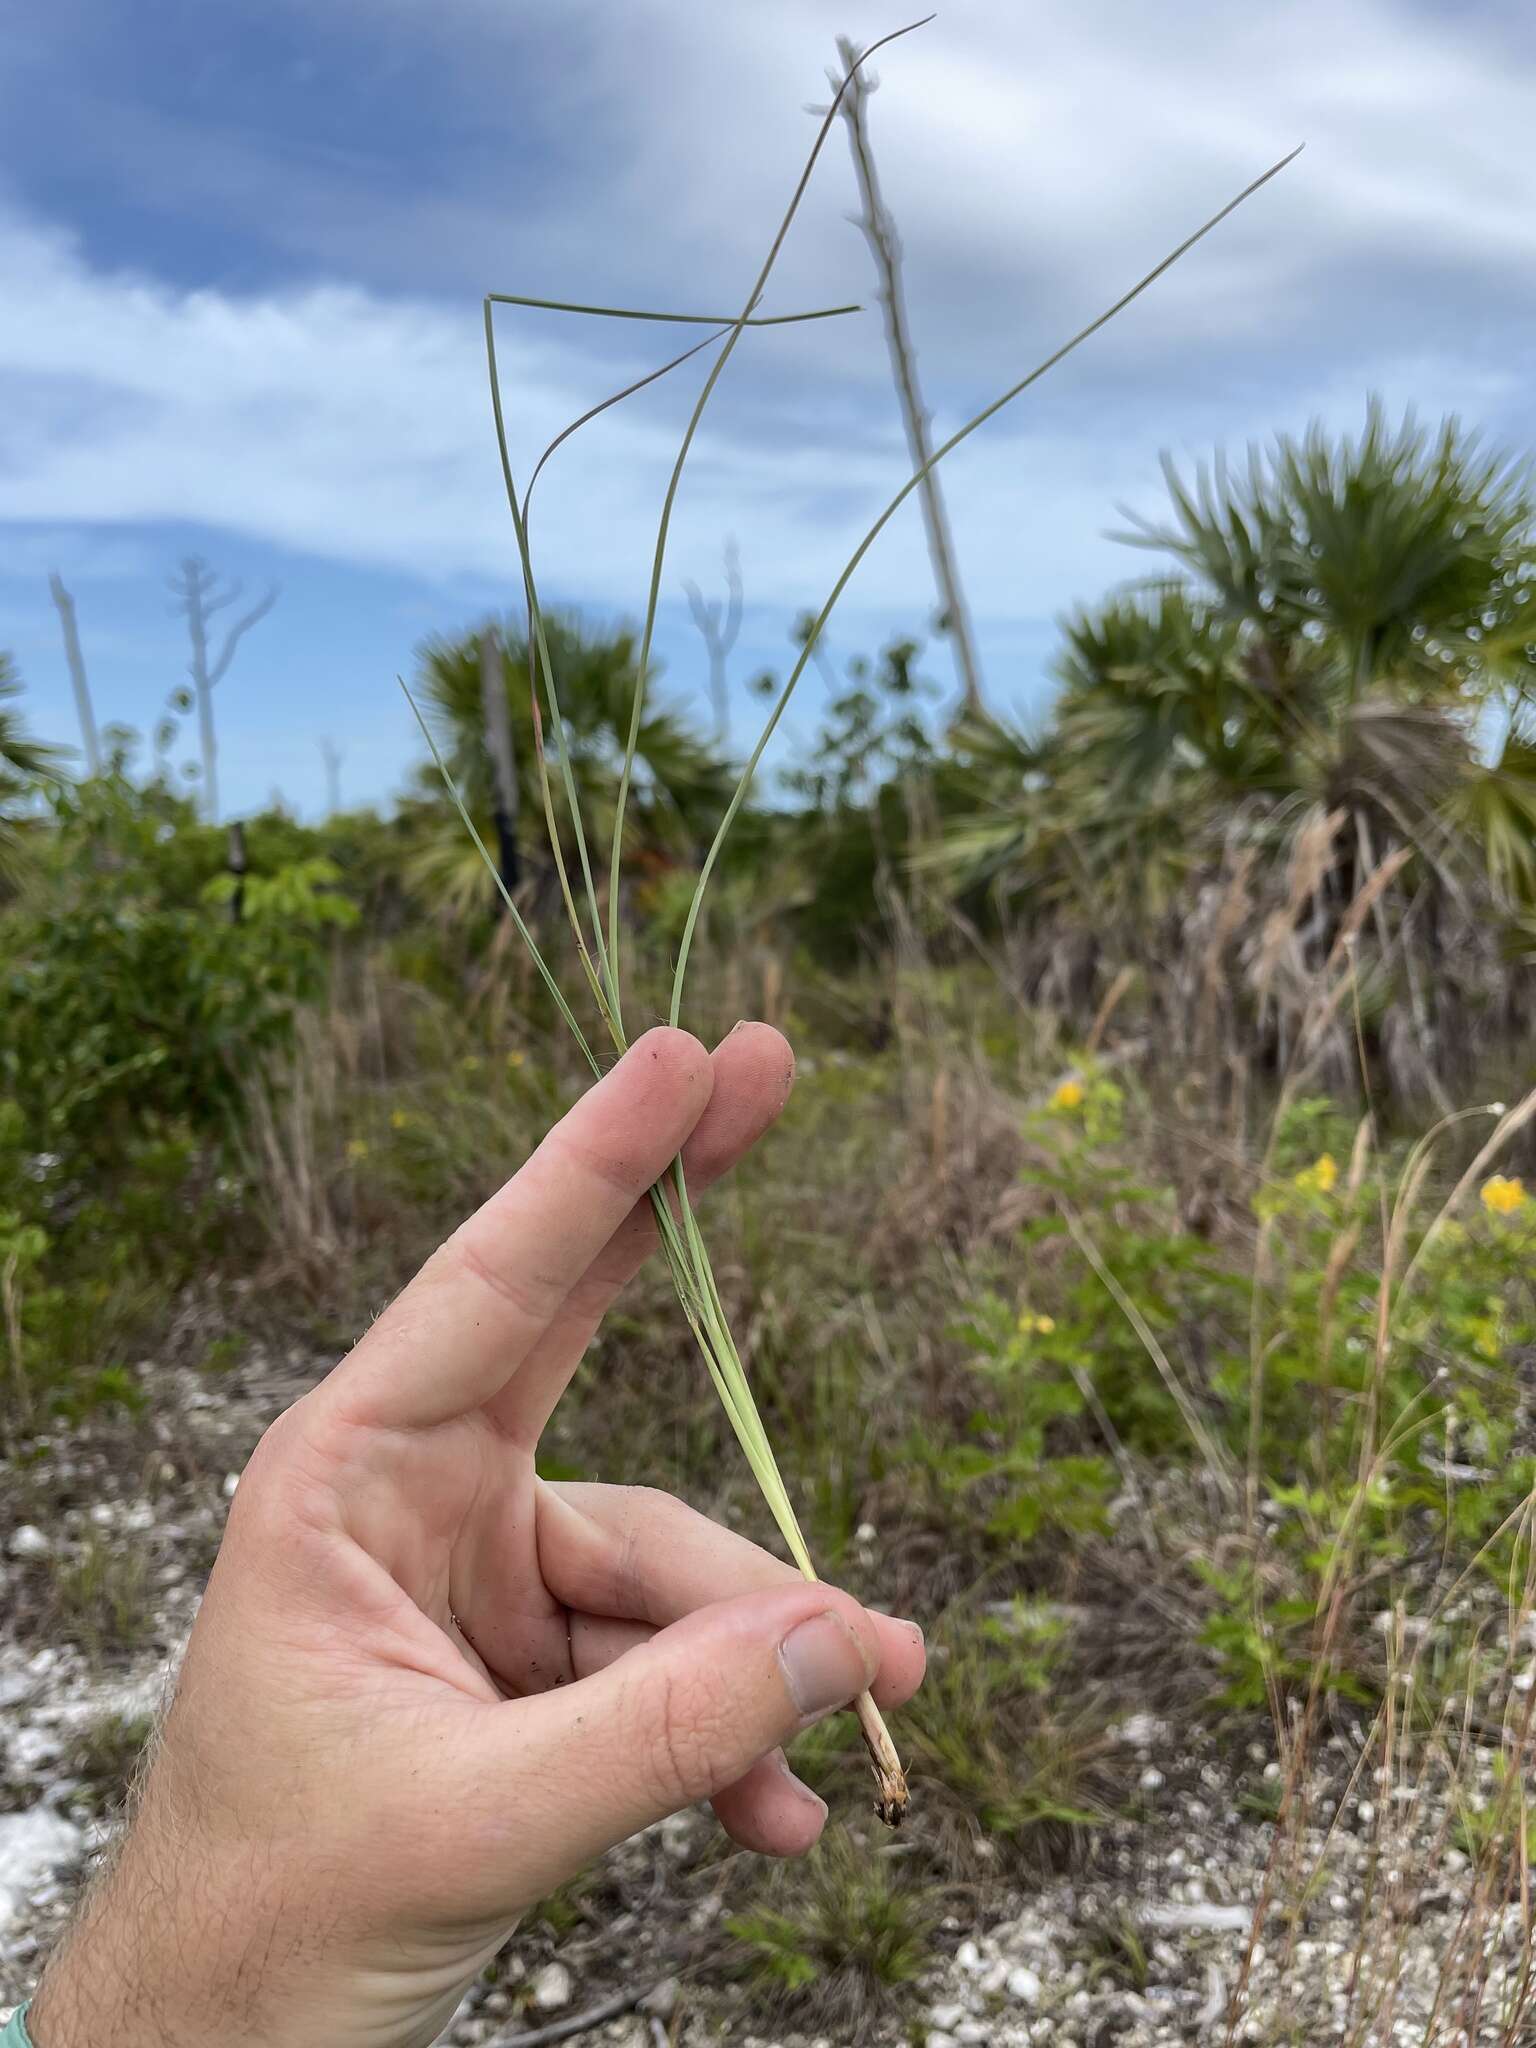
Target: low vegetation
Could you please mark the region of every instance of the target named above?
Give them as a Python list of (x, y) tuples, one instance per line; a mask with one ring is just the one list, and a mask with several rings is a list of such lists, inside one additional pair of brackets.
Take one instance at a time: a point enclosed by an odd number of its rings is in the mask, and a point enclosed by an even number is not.
[[(1525, 1092), (1536, 811), (1527, 794), (1529, 514), (1507, 469), (1375, 418), (1354, 446), (1288, 445), (1240, 486), (1178, 487), (1172, 544), (1191, 580), (1069, 622), (1058, 721), (1035, 741), (972, 723), (946, 734), (926, 710), (921, 650), (899, 644), (841, 676), (790, 790), (743, 813), (699, 934), (689, 1022), (706, 1037), (763, 1014), (795, 1039), (801, 1078), (785, 1122), (708, 1210), (719, 1292), (814, 1556), (857, 1591), (929, 1623), (933, 1677), (900, 1723), (919, 1812), (894, 1851), (877, 1841), (847, 1728), (813, 1730), (797, 1760), (839, 1825), (805, 1868), (769, 1874), (697, 1846), (676, 1881), (716, 1937), (690, 1968), (700, 1994), (823, 2032), (910, 2023), (918, 1983), (997, 1902), (1134, 1872), (1165, 1826), (1169, 1776), (1211, 1772), (1251, 1855), (1256, 1932), (1222, 1994), (1243, 2038), (1277, 2041), (1317, 1973), (1304, 1951), (1340, 1838), (1364, 1845), (1341, 2040), (1385, 2038), (1399, 1951), (1459, 1860), (1434, 2006), (1413, 2040), (1524, 2039), (1528, 1985), (1495, 1965), (1500, 1927), (1528, 1898), (1536, 1449), (1536, 1099)], [(220, 1501), (231, 1449), (202, 1452), (188, 1414), (257, 1411), (341, 1349), (455, 1219), (502, 1178), (583, 1082), (575, 1054), (429, 779), (395, 810), (304, 826), (277, 810), (245, 821), (246, 873), (227, 871), (227, 841), (121, 738), (100, 777), (62, 782), (9, 713), (0, 970), (0, 1405), (15, 1626), (29, 1649), (63, 1643), (108, 1675), (161, 1642), (156, 1572), (174, 1541), (89, 1514), (85, 1466), (169, 1520), (189, 1488)], [(652, 1481), (774, 1540), (661, 1274), (645, 1276), (610, 1323), (548, 1440), (548, 1469)], [(623, 903), (637, 1017), (663, 1014), (679, 917), (732, 777), (676, 710), (658, 714), (626, 831)], [(610, 796), (632, 642), (572, 623), (557, 635), (590, 803)], [(424, 652), (427, 715), (490, 839), (476, 635)], [(1106, 1897), (1073, 1949), (1074, 1983), (1142, 1997), (1161, 1965), (1135, 1911)], [(144, 1738), (137, 1719), (82, 1734), (72, 1769), (104, 1805)], [(556, 882), (527, 839), (519, 900), (571, 985)], [(537, 1939), (566, 1944), (625, 1906), (596, 1893), (551, 1904)], [(1378, 536), (1417, 575), (1380, 578), (1363, 621), (1361, 551)], [(511, 706), (525, 719), (527, 646), (497, 627)]]

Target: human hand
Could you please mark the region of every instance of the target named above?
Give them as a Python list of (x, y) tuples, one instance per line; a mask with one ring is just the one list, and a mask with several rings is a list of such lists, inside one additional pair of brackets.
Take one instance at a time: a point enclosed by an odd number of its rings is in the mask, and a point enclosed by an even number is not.
[(820, 1835), (826, 1808), (790, 1774), (778, 1745), (870, 1686), (881, 1705), (907, 1699), (923, 1673), (922, 1635), (798, 1574), (669, 1497), (638, 1488), (542, 1483), (533, 1468), (538, 1438), (613, 1296), (655, 1243), (646, 1192), (679, 1149), (700, 1186), (735, 1161), (780, 1113), (793, 1075), (788, 1045), (765, 1026), (739, 1026), (711, 1056), (682, 1031), (650, 1031), (549, 1135), (518, 1174), (448, 1241), (334, 1373), (272, 1424), (242, 1478), (165, 1728), (122, 1852), (48, 1970), (28, 2020), (38, 2048), (189, 2048), (247, 2040), (282, 2048), (425, 2048), (523, 1911), (612, 1843), (705, 1796), (738, 1843), (773, 1855), (802, 1853)]

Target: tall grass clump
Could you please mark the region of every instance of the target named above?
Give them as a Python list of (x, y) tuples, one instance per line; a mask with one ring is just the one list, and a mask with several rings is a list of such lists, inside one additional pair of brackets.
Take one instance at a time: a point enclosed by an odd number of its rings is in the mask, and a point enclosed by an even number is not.
[[(688, 457), (715, 389), (746, 328), (839, 316), (859, 309), (845, 306), (769, 318), (757, 312), (770, 275), (800, 206), (818, 157), (860, 63), (910, 29), (901, 29), (856, 58), (834, 95), (746, 301), (733, 319), (578, 304), (510, 294), (488, 294), (483, 305), (487, 361), (496, 437), (523, 580), (535, 746), (550, 852), (584, 980), (602, 1032), (619, 1053), (628, 1047), (620, 883), (625, 821), (645, 709), (646, 688), (671, 522)], [(583, 820), (530, 541), (530, 508), (534, 484), (548, 459), (571, 434), (611, 406), (717, 343), (719, 347), (692, 409), (662, 498), (608, 853), (605, 903)], [(574, 421), (548, 446), (520, 494), (512, 470), (496, 356), (495, 307), (502, 303), (587, 316), (711, 326), (714, 333)], [(679, 1157), (649, 1194), (671, 1279), (710, 1378), (789, 1553), (808, 1581), (818, 1576), (788, 1489), (760, 1416), (725, 1311)], [(672, 1025), (680, 1023), (690, 956), (710, 879), (767, 746), (839, 599), (872, 545), (933, 467), (1140, 294), (1201, 238), (1283, 167), (1278, 163), (1249, 185), (1105, 311), (953, 433), (892, 497), (837, 575), (756, 740), (701, 864), (678, 942), (668, 1013)], [(483, 841), (419, 710), (417, 717), (457, 810), (555, 1006), (594, 1076), (601, 1072), (601, 1057), (546, 960)], [(894, 1827), (909, 1805), (905, 1772), (878, 1710), (867, 1693), (855, 1705), (877, 1781), (879, 1816)], [(575, 861), (567, 861), (560, 828), (561, 803), (568, 820)]]

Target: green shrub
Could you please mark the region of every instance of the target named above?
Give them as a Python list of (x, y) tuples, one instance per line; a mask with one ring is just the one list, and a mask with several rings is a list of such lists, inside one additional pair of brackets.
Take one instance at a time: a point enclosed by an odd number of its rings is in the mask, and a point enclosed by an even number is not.
[(49, 815), (37, 828), (26, 887), (0, 915), (0, 1336), (10, 1406), (30, 1425), (48, 1408), (135, 1402), (130, 1351), (206, 1252), (237, 1192), (225, 1173), (254, 1070), (291, 1043), (296, 1009), (326, 986), (334, 934), (358, 914), (337, 886), (339, 871), (290, 820), (255, 821), (246, 833), (250, 862), (239, 921), (232, 915), (236, 878), (224, 872), (226, 841), (162, 783), (134, 784), (120, 764), (108, 776), (53, 790)]
[[(1105, 1454), (1191, 1466), (1258, 1514), (1240, 1558), (1191, 1562), (1206, 1614), (1201, 1633), (1230, 1705), (1254, 1708), (1299, 1685), (1370, 1698), (1380, 1678), (1380, 1642), (1356, 1641), (1346, 1622), (1354, 1579), (1368, 1571), (1383, 1602), (1395, 1570), (1425, 1552), (1507, 1578), (1518, 1539), (1518, 1512), (1536, 1485), (1520, 1366), (1536, 1344), (1536, 1207), (1518, 1181), (1492, 1175), (1469, 1216), (1431, 1224), (1450, 1182), (1419, 1180), (1402, 1145), (1346, 1170), (1355, 1143), (1350, 1121), (1327, 1099), (1302, 1100), (1287, 1110), (1252, 1189), (1246, 1226), (1202, 1236), (1184, 1226), (1180, 1190), (1136, 1170), (1123, 1090), (1086, 1061), (1027, 1122), (1027, 1180), (1041, 1212), (1019, 1232), (1011, 1293), (980, 1289), (959, 1329), (987, 1395), (958, 1440), (922, 1452), (949, 1487), (985, 1486), (996, 1536), (1030, 1543), (1052, 1528), (1076, 1538), (1100, 1528), (1113, 1473)], [(1386, 1322), (1382, 1318), (1384, 1220), (1406, 1191), (1417, 1210), (1398, 1231)]]
[(850, 2022), (857, 2014), (890, 2001), (891, 1995), (920, 1976), (930, 1960), (929, 1940), (937, 1919), (932, 1900), (887, 1857), (838, 1832), (816, 1848), (801, 1868), (781, 1873), (767, 1885), (767, 1900), (731, 1918), (726, 1925), (742, 1946), (744, 1975), (777, 2003), (809, 2007), (818, 2019)]

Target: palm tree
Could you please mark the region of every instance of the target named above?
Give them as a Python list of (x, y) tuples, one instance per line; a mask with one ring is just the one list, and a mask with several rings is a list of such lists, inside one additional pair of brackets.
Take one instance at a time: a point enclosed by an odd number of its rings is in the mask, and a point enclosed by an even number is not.
[(1215, 881), (1239, 871), (1254, 916), (1286, 892), (1289, 864), (1303, 840), (1315, 869), (1297, 915), (1311, 962), (1325, 956), (1365, 878), (1393, 856), (1407, 859), (1373, 909), (1369, 936), (1382, 962), (1407, 977), (1419, 1047), (1436, 1040), (1435, 988), (1453, 954), (1459, 972), (1496, 951), (1495, 927), (1536, 936), (1536, 580), (1532, 500), (1525, 471), (1447, 419), (1433, 434), (1408, 417), (1393, 426), (1374, 403), (1358, 438), (1335, 440), (1319, 427), (1251, 454), (1240, 472), (1215, 462), (1186, 480), (1167, 462), (1170, 516), (1137, 524), (1125, 538), (1173, 557), (1179, 572), (1067, 619), (1052, 729), (1011, 782), (980, 759), (971, 804), (950, 833), (950, 858), (1049, 911), (1092, 916), (1096, 930), (1154, 971)]
[[(544, 627), (563, 711), (571, 769), (595, 870), (610, 848), (617, 786), (636, 684), (637, 642), (628, 629), (593, 631), (572, 616), (545, 615)], [(707, 842), (731, 794), (733, 778), (728, 766), (671, 711), (648, 700), (641, 723), (625, 831), (625, 856), (637, 869), (653, 871), (690, 860)], [(481, 634), (427, 641), (419, 653), (417, 694), (437, 745), (487, 839), (495, 800), (492, 765), (484, 739)], [(429, 765), (421, 771), (412, 803), (422, 835), (413, 878), (441, 907), (458, 914), (485, 900), (485, 875), (457, 820), (446, 811), (438, 772)], [(545, 843), (544, 804), (533, 718), (526, 633), (511, 625), (499, 629), (521, 816), (530, 842)], [(572, 838), (554, 734), (545, 719), (544, 739), (562, 845), (570, 855)]]
[(61, 750), (30, 738), (14, 705), (23, 687), (10, 655), (0, 650), (0, 876), (12, 870), (23, 843), (17, 815), (30, 793), (31, 787), (40, 777), (57, 772)]

